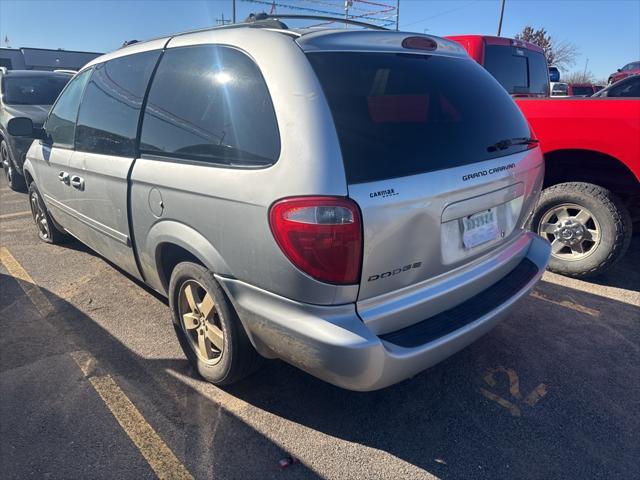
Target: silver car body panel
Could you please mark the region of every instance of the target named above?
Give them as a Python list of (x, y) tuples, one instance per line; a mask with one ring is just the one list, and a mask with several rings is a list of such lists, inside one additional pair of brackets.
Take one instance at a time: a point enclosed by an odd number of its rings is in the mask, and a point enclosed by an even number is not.
[(67, 205), (71, 210), (78, 221), (76, 227), (71, 230), (74, 236), (109, 260), (116, 264), (132, 275), (141, 278), (136, 263), (129, 231), (127, 205), (128, 174), (133, 162), (133, 158), (98, 154), (76, 151), (70, 161), (68, 171), (71, 179), (77, 177), (84, 183), (82, 188), (68, 188), (70, 195)]
[[(475, 280), (470, 273), (480, 257), (498, 257), (500, 245), (523, 235), (522, 225), (533, 210), (542, 185), (543, 159), (539, 149), (532, 149), (525, 152), (453, 168), (416, 175), (349, 186), (349, 195), (361, 207), (364, 229), (364, 250), (361, 282), (358, 299), (358, 311), (365, 322), (375, 322), (374, 331), (381, 333), (400, 328), (446, 309), (475, 295), (489, 279), (477, 274)], [(490, 208), (495, 208), (500, 234), (496, 239), (468, 249), (463, 246), (461, 218)], [(399, 298), (415, 295), (416, 290), (421, 298), (433, 291), (438, 300), (420, 307), (406, 310), (400, 315), (384, 317), (390, 324), (382, 325), (378, 305), (393, 303)], [(449, 285), (450, 292), (447, 296), (441, 291), (437, 296), (434, 291), (446, 289), (443, 285)], [(470, 173), (487, 172), (485, 176), (468, 178)], [(455, 277), (463, 287), (458, 289), (452, 286)], [(375, 195), (392, 190), (393, 195)], [(403, 267), (420, 264), (415, 269)]]
[(380, 389), (412, 376), (452, 355), (488, 332), (513, 309), (519, 300), (526, 296), (543, 274), (549, 257), (550, 244), (531, 233), (526, 233), (518, 247), (522, 256), (536, 265), (537, 273), (505, 301), (461, 328), (425, 344), (412, 348), (405, 348), (386, 341), (377, 336), (357, 316), (354, 305), (325, 306), (307, 305), (274, 294), (237, 280), (221, 277), (217, 278), (233, 302), (258, 351), (264, 356), (280, 358), (311, 374), (335, 385), (352, 390), (365, 391)]

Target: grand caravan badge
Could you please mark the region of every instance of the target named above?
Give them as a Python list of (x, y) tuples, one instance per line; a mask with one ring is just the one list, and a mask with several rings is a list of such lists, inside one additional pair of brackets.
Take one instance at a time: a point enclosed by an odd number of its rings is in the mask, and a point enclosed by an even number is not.
[(467, 181), (472, 179), (494, 174), (498, 173), (515, 168), (516, 164), (511, 162), (510, 164), (504, 165), (486, 170), (479, 171), (469, 174), (463, 176), (462, 179), (463, 181)]

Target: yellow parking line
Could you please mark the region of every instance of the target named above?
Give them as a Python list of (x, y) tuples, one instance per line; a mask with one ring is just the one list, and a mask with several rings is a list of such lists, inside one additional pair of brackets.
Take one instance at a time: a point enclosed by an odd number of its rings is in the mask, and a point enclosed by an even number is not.
[(32, 212), (28, 211), (22, 211), (18, 212), (0, 215), (0, 220), (6, 220), (20, 217), (25, 216), (30, 216)]
[(0, 261), (5, 267), (10, 275), (14, 277), (36, 308), (42, 317), (46, 318), (54, 309), (52, 305), (41, 290), (26, 271), (22, 267), (9, 251), (6, 247), (0, 247)]
[[(85, 351), (71, 352), (72, 357), (125, 432), (137, 447), (152, 469), (160, 479), (181, 479), (194, 480), (186, 468), (177, 458), (109, 374), (101, 374), (97, 360), (89, 353)], [(55, 310), (53, 306), (30, 276), (13, 256), (6, 247), (0, 247), (0, 261), (11, 275), (17, 280), (21, 287), (40, 313), (44, 319)]]
[(97, 360), (86, 351), (71, 352), (71, 355), (123, 429), (136, 446), (160, 479), (193, 479), (191, 475), (142, 415), (109, 374), (92, 376), (92, 373), (97, 371)]
[(567, 300), (563, 300), (559, 301), (551, 299), (547, 297), (535, 290), (530, 293), (531, 297), (553, 304), (574, 310), (597, 318), (600, 314), (599, 310), (592, 309), (588, 307), (583, 306), (571, 301)]

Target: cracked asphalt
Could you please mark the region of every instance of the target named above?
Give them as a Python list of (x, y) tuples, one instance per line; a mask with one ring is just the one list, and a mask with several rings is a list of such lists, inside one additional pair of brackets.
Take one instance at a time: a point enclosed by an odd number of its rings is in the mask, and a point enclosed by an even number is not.
[[(169, 478), (183, 466), (182, 478), (211, 479), (294, 479), (303, 478), (352, 479), (640, 478), (640, 235), (636, 235), (625, 260), (605, 276), (589, 283), (549, 274), (515, 312), (488, 335), (442, 363), (398, 385), (373, 393), (353, 393), (336, 388), (278, 361), (268, 361), (260, 371), (239, 384), (221, 389), (204, 382), (190, 369), (176, 339), (166, 301), (75, 241), (56, 247), (39, 242), (28, 209), (26, 195), (10, 191), (3, 179), (0, 183), (0, 251), (5, 252), (0, 269), (0, 461), (3, 479)], [(298, 461), (281, 470), (278, 462), (290, 455)], [(91, 368), (76, 361), (80, 353), (91, 360)]]

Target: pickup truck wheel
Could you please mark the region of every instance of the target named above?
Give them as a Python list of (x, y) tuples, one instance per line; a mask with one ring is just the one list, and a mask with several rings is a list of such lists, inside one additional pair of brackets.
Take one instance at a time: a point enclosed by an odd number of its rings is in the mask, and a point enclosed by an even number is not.
[(0, 144), (0, 157), (5, 175), (8, 185), (12, 190), (22, 192), (26, 191), (26, 183), (24, 178), (16, 169), (11, 161), (8, 146), (4, 139)]
[(182, 262), (175, 267), (171, 276), (169, 288), (169, 299), (175, 328), (183, 350), (192, 365), (205, 380), (217, 385), (226, 385), (237, 382), (251, 373), (259, 366), (261, 358), (252, 345), (232, 305), (211, 272), (200, 265), (190, 262)]
[(593, 184), (577, 182), (552, 185), (543, 191), (531, 223), (532, 230), (536, 232), (551, 243), (552, 249), (549, 269), (556, 273), (574, 277), (589, 277), (601, 274), (618, 261), (625, 253), (630, 243), (632, 234), (632, 224), (629, 212), (620, 199), (607, 189)]
[(31, 211), (38, 233), (39, 238), (44, 242), (54, 244), (62, 243), (66, 238), (65, 234), (56, 227), (50, 216), (35, 184), (32, 182), (29, 187), (28, 191), (29, 197), (29, 203)]

